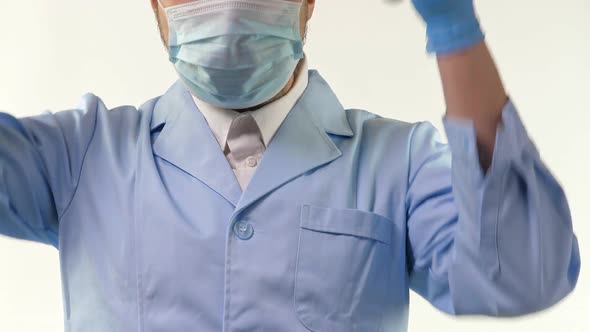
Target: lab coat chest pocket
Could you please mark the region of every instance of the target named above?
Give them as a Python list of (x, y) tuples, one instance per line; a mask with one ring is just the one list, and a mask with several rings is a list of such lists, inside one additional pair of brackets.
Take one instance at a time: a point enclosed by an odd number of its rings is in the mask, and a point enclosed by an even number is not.
[(333, 331), (381, 331), (382, 315), (388, 301), (387, 297), (392, 264), (391, 241), (393, 237), (393, 222), (384, 216), (364, 211), (352, 209), (337, 209), (308, 205), (304, 205), (301, 210), (301, 214), (294, 295), (294, 302), (296, 313), (300, 321), (309, 329), (316, 332)]

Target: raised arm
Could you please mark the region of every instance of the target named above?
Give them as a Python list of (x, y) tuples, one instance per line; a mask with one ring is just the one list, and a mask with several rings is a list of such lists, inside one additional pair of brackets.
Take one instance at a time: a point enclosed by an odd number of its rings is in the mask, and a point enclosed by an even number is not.
[(35, 241), (58, 247), (58, 227), (60, 216), (67, 208), (75, 190), (85, 153), (93, 134), (96, 112), (88, 110), (96, 109), (98, 105), (92, 105), (92, 97), (87, 97), (80, 109), (55, 113), (48, 113), (28, 118), (16, 118), (6, 113), (0, 113), (0, 234), (20, 239)]
[(485, 177), (480, 169), (473, 126), (446, 119), (445, 123), (450, 145), (443, 144), (437, 132), (431, 124), (423, 123), (416, 128), (413, 135), (408, 193), (406, 197), (411, 288), (440, 309), (452, 315), (475, 314), (498, 316), (516, 316), (542, 310), (556, 303), (572, 291), (576, 285), (580, 269), (580, 257), (577, 239), (573, 231), (571, 216), (566, 197), (560, 185), (542, 161), (536, 148), (527, 135), (513, 105), (510, 101), (504, 109), (504, 125), (498, 132), (493, 161)]
[(436, 54), (444, 90), (447, 109), (444, 123), (450, 145), (442, 144), (435, 129), (429, 124), (418, 125), (413, 133), (409, 185), (406, 202), (408, 214), (408, 255), (412, 288), (440, 309), (451, 314), (480, 314), (498, 316), (515, 316), (541, 310), (559, 301), (575, 288), (580, 268), (579, 250), (566, 197), (560, 185), (545, 165), (521, 121), (514, 103), (506, 94), (496, 67), (488, 50), (471, 0), (413, 0), (414, 5), (426, 23), (428, 39), (427, 52)]

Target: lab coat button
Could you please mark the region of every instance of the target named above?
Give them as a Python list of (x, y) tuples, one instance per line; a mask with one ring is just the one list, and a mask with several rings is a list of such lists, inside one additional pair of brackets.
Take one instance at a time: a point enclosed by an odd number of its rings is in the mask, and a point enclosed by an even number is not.
[(235, 235), (239, 238), (243, 240), (248, 240), (253, 237), (254, 230), (253, 226), (249, 223), (243, 222), (238, 222), (234, 224), (233, 230)]

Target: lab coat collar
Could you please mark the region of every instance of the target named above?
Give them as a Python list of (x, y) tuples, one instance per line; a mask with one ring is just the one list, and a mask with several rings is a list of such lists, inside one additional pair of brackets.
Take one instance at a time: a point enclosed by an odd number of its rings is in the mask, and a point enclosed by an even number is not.
[(351, 128), (344, 108), (337, 97), (328, 84), (316, 70), (310, 70), (308, 87), (304, 94), (300, 99), (301, 107), (305, 108), (307, 112), (311, 115), (314, 121), (319, 128), (323, 128), (326, 133), (349, 137), (353, 137), (353, 132)]
[(177, 81), (156, 103), (153, 111), (151, 127), (152, 131), (163, 125), (159, 134), (153, 144), (153, 151), (156, 155), (199, 180), (214, 190), (235, 206), (241, 195), (241, 190), (230, 165), (227, 161), (205, 119), (196, 107), (189, 91), (181, 81)]
[[(309, 82), (308, 87), (301, 99), (305, 99), (323, 102), (322, 108), (311, 112), (313, 117), (318, 126), (330, 134), (352, 137), (353, 133), (348, 121), (343, 107), (330, 87), (317, 70), (309, 70)], [(183, 109), (182, 107), (170, 108), (172, 107), (157, 107), (163, 104), (170, 105), (171, 102), (179, 99), (183, 94), (190, 93), (182, 82), (178, 79), (159, 100), (153, 112), (151, 124), (151, 131), (169, 121), (176, 116), (179, 111)], [(182, 106), (177, 101), (175, 106)], [(196, 109), (196, 106), (191, 107)]]
[(203, 182), (218, 193), (234, 206), (238, 213), (281, 185), (310, 170), (339, 158), (342, 154), (328, 134), (350, 137), (354, 136), (344, 109), (326, 82), (316, 70), (310, 70), (308, 87), (286, 118), (267, 148), (252, 179), (243, 194), (228, 162), (202, 114), (198, 110), (187, 88), (181, 81), (177, 81), (157, 102), (153, 110), (151, 130), (165, 125), (154, 143), (153, 148), (155, 154)]

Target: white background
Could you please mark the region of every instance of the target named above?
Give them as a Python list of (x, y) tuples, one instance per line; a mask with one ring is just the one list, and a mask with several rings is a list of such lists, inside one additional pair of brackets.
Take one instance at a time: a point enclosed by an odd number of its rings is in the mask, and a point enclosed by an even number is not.
[[(516, 319), (456, 318), (445, 316), (415, 295), (411, 299), (410, 331), (568, 331), (581, 332), (590, 331), (590, 281), (585, 265), (590, 254), (590, 204), (587, 191), (590, 184), (590, 129), (590, 1), (584, 0), (542, 1), (534, 0), (495, 0), (476, 2), (482, 25), (507, 87), (543, 157), (563, 185), (570, 202), (576, 232), (580, 241), (583, 266), (577, 289), (557, 306), (543, 312)], [(18, 116), (37, 114), (45, 110), (55, 111), (76, 107), (82, 93), (92, 92), (103, 98), (109, 107), (126, 104), (139, 106), (143, 101), (162, 93), (176, 78), (160, 42), (148, 0), (54, 0), (5, 1), (0, 1), (0, 108)], [(435, 60), (425, 54), (424, 27), (414, 12), (409, 0), (397, 5), (389, 5), (379, 0), (317, 0), (317, 9), (308, 34), (307, 52), (311, 67), (319, 69), (347, 107), (366, 109), (384, 116), (409, 121), (430, 120), (440, 128), (444, 104)], [(58, 254), (52, 247), (0, 237), (0, 331), (63, 331), (63, 321)]]

